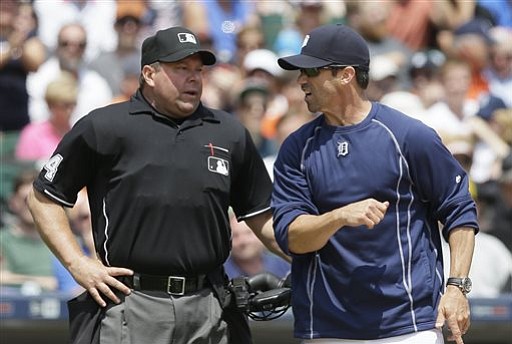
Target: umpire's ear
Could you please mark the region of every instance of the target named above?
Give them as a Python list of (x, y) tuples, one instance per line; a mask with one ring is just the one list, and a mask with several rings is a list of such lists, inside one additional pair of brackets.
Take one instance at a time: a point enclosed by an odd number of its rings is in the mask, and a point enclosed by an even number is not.
[(147, 85), (151, 87), (155, 87), (155, 83), (154, 79), (156, 74), (160, 71), (161, 67), (159, 63), (160, 62), (156, 62), (150, 65), (144, 65), (141, 72), (141, 77)]

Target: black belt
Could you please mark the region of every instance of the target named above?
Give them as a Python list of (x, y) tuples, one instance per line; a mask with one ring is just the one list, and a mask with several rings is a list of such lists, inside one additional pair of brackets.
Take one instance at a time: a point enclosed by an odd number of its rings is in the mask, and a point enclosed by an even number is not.
[(129, 287), (135, 290), (148, 291), (163, 291), (170, 295), (176, 295), (178, 296), (192, 293), (204, 288), (207, 284), (207, 280), (206, 275), (190, 276), (169, 276), (149, 275), (136, 273), (132, 276), (124, 276), (118, 279)]

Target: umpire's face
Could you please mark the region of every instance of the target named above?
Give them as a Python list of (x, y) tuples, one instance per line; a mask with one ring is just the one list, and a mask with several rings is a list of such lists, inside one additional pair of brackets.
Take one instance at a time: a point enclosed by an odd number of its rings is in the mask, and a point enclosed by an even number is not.
[(202, 93), (203, 62), (198, 54), (195, 54), (176, 62), (162, 62), (148, 66), (144, 66), (143, 74), (145, 73), (146, 82), (151, 89), (153, 96), (154, 104), (152, 104), (157, 110), (163, 114), (173, 118), (182, 118), (187, 117), (193, 113), (198, 107)]

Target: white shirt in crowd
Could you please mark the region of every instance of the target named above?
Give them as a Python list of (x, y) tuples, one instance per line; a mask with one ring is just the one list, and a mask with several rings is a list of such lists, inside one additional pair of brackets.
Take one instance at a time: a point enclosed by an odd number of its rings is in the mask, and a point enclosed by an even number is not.
[[(100, 107), (107, 105), (112, 101), (112, 93), (105, 79), (96, 72), (88, 69), (82, 68), (79, 73), (78, 84), (78, 96), (76, 108), (71, 117), (71, 124), (73, 124), (79, 119), (94, 109)], [(30, 73), (27, 79), (27, 88), (29, 95), (29, 113), (32, 122), (40, 122), (48, 119), (49, 115), (49, 111), (44, 97), (47, 85), (58, 77), (61, 71), (57, 58), (53, 57), (48, 60), (34, 73)]]

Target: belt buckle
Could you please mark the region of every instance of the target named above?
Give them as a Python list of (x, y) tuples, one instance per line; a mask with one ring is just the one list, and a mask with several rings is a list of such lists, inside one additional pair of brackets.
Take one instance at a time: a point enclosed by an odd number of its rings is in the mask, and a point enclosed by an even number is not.
[(176, 295), (181, 296), (185, 294), (185, 283), (186, 281), (185, 277), (173, 276), (169, 276), (168, 278), (167, 289), (167, 293), (170, 295)]

